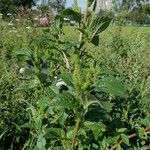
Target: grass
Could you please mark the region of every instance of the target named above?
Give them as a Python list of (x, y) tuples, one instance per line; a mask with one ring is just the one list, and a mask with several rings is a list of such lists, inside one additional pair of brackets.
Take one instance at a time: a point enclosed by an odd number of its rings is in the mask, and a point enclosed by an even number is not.
[[(39, 50), (45, 54), (50, 50), (48, 47), (52, 43), (48, 38), (52, 36), (48, 32), (43, 30), (47, 30), (47, 28), (33, 28), (29, 30), (24, 27), (20, 28), (15, 28), (9, 27), (5, 24), (0, 24), (0, 31), (1, 33), (0, 42), (0, 113), (1, 111), (0, 118), (0, 148), (5, 147), (4, 149), (10, 148), (15, 150), (20, 149), (20, 145), (26, 143), (31, 136), (29, 133), (28, 128), (22, 129), (21, 126), (27, 122), (31, 116), (26, 110), (28, 106), (23, 100), (31, 104), (36, 105), (36, 100), (42, 98), (45, 93), (47, 94), (47, 91), (42, 91), (39, 86), (34, 88), (36, 89), (28, 88), (31, 90), (26, 90), (28, 84), (28, 80), (22, 80), (23, 77), (28, 78), (33, 76), (25, 76), (19, 73), (19, 69), (26, 65), (17, 61), (16, 57), (16, 52), (22, 49), (31, 49), (32, 52), (35, 53)], [(130, 99), (127, 101), (121, 101), (121, 99), (115, 99), (118, 104), (117, 106), (120, 106), (120, 111), (122, 111), (122, 117), (124, 122), (128, 122), (132, 126), (128, 127), (132, 129), (132, 127), (138, 122), (140, 117), (143, 119), (148, 116), (149, 116), (150, 112), (149, 108), (150, 104), (150, 60), (149, 62), (150, 54), (150, 31), (148, 27), (125, 26), (127, 27), (110, 26), (106, 31), (101, 34), (100, 39), (100, 46), (94, 46), (91, 44), (86, 45), (87, 47), (87, 51), (94, 59), (98, 64), (98, 69), (102, 73), (107, 72), (107, 74), (115, 74), (116, 78), (120, 78), (128, 88), (130, 95)], [(78, 34), (74, 26), (65, 26), (64, 29), (65, 37), (68, 41), (77, 42)], [(31, 82), (29, 86), (36, 84), (35, 82)], [(115, 116), (119, 115), (119, 111), (118, 114), (112, 114)], [(43, 57), (39, 52), (39, 57)], [(41, 114), (40, 110), (37, 112)], [(36, 95), (40, 95), (39, 97)], [(33, 141), (34, 144), (34, 138)]]

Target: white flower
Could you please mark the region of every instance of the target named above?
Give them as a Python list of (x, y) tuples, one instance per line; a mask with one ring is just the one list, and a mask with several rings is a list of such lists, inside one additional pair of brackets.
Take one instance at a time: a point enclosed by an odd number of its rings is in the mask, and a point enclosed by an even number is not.
[(21, 19), (16, 19), (17, 22), (21, 21), (19, 20)]
[(11, 13), (7, 13), (7, 16), (11, 16), (12, 14)]
[(0, 16), (3, 16), (2, 12), (1, 14), (0, 12)]
[(37, 17), (35, 17), (34, 20), (39, 20), (39, 18)]
[(54, 79), (57, 79), (57, 76), (54, 76)]
[(70, 21), (70, 19), (68, 18), (64, 18), (64, 21)]
[(21, 73), (19, 74), (23, 74), (25, 72), (26, 68), (20, 68), (19, 72)]
[(62, 85), (67, 86), (67, 84), (61, 79), (60, 78), (56, 84), (56, 86), (60, 88)]
[(72, 20), (73, 21), (70, 21), (71, 24), (75, 24), (76, 22)]
[(27, 26), (26, 29), (30, 30), (32, 28), (29, 26)]

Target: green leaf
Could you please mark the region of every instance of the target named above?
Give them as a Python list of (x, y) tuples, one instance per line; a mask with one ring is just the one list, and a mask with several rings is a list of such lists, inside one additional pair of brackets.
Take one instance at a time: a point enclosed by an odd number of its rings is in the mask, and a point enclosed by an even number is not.
[(93, 133), (96, 139), (102, 134), (99, 134), (106, 131), (106, 126), (101, 122), (95, 122), (87, 121), (85, 122), (84, 123), (84, 127), (85, 127), (93, 131)]
[(107, 141), (109, 144), (113, 144), (117, 143), (118, 139), (119, 141), (120, 136), (118, 135), (113, 137), (109, 137), (108, 136)]
[(103, 109), (103, 107), (100, 101), (94, 96), (90, 94), (88, 94), (86, 95), (86, 99), (87, 100), (83, 101), (83, 105), (84, 109), (86, 109), (92, 105), (98, 105), (102, 107)]
[(111, 18), (107, 17), (102, 17), (98, 16), (94, 19), (93, 20), (90, 24), (89, 29), (89, 30), (91, 33), (90, 41), (92, 41), (94, 37), (105, 30), (109, 25), (111, 21)]
[(127, 135), (123, 134), (121, 134), (121, 138), (123, 142), (129, 146), (130, 144), (129, 143), (129, 139)]
[(146, 137), (146, 135), (145, 137), (146, 133), (144, 129), (145, 128), (139, 128), (138, 133), (138, 137), (142, 139), (145, 139)]
[(62, 92), (64, 93), (59, 93), (54, 99), (53, 97), (52, 103), (51, 101), (50, 106), (54, 106), (64, 108), (69, 108), (70, 109), (77, 108), (79, 105), (78, 101), (75, 99), (73, 95), (67, 92)]
[(85, 121), (84, 124), (84, 126), (90, 129), (95, 130), (99, 130), (99, 129), (103, 131), (107, 128), (106, 127), (102, 122), (97, 122)]
[(111, 112), (112, 110), (113, 105), (114, 107), (114, 103), (109, 102), (105, 101), (107, 102), (102, 101), (100, 102), (103, 107), (107, 112)]
[(63, 81), (68, 85), (72, 87), (75, 85), (73, 85), (73, 81), (72, 74), (70, 73), (65, 73), (60, 76)]
[(150, 117), (148, 117), (146, 118), (141, 120), (140, 123), (145, 126), (148, 127), (150, 126)]
[(122, 150), (120, 145), (121, 144), (117, 143), (116, 148), (116, 150)]
[(40, 150), (45, 150), (46, 141), (42, 134), (41, 133), (38, 137), (36, 147)]
[(68, 129), (67, 134), (67, 139), (71, 139), (73, 135), (73, 131), (74, 132), (73, 128), (69, 128), (71, 129)]
[(60, 139), (61, 137), (61, 135), (63, 131), (61, 128), (48, 128), (47, 130), (46, 128), (46, 133), (45, 137), (49, 139)]
[(124, 128), (120, 128), (115, 130), (118, 131), (116, 132), (122, 133), (126, 131), (128, 129)]
[(91, 43), (94, 44), (96, 46), (100, 45), (99, 44), (99, 35), (96, 35), (92, 38)]
[(111, 94), (115, 96), (119, 96), (122, 97), (127, 98), (128, 95), (127, 90), (122, 84), (120, 81), (112, 77), (104, 77), (98, 81), (97, 82), (95, 85), (96, 88), (94, 89), (97, 91), (101, 91), (105, 92), (109, 94)]
[(29, 50), (20, 50), (22, 51), (18, 51), (14, 53), (19, 57), (22, 56), (26, 56), (30, 58), (32, 57), (32, 52)]

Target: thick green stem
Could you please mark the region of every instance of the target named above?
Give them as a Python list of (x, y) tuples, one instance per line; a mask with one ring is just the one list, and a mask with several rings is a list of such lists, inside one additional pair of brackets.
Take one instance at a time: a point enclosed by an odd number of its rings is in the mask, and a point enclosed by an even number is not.
[(79, 117), (76, 121), (76, 122), (73, 134), (72, 141), (72, 145), (73, 149), (75, 149), (76, 139), (78, 132), (81, 120), (80, 119)]

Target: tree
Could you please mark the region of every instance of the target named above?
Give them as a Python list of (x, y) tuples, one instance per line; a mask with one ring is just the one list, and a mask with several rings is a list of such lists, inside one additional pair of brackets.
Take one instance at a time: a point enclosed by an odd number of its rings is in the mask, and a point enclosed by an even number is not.
[(23, 7), (27, 7), (31, 8), (31, 6), (35, 4), (34, 1), (35, 0), (0, 0), (0, 13), (3, 13), (5, 15), (8, 13), (15, 13), (18, 9), (18, 8), (22, 6)]
[[(140, 7), (141, 7), (142, 4), (144, 4), (148, 2), (148, 0), (122, 0), (121, 7), (121, 9), (123, 9), (127, 11), (128, 11), (135, 6)], [(115, 0), (117, 1), (119, 0)]]
[(48, 5), (53, 9), (58, 12), (62, 11), (65, 7), (66, 0), (48, 0)]

